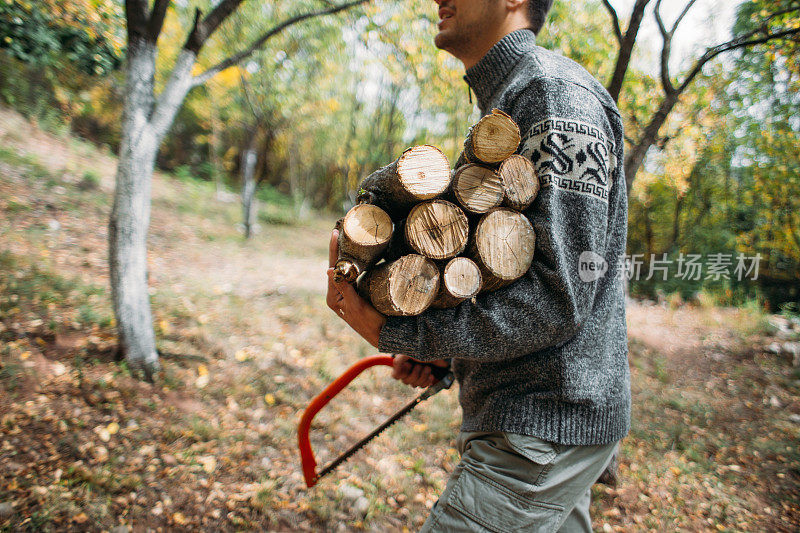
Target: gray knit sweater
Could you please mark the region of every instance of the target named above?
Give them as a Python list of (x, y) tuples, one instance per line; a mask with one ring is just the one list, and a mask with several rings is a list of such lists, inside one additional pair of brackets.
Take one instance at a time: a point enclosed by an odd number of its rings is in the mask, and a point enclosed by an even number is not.
[(533, 263), (526, 275), (507, 287), (480, 296), (453, 309), (430, 310), (416, 317), (389, 317), (380, 334), (379, 348), (384, 352), (405, 354), (420, 360), (453, 359), (453, 368), (460, 386), (459, 397), (463, 412), (463, 431), (504, 431), (525, 434), (564, 444), (592, 445), (617, 441), (629, 431), (631, 401), (625, 312), (620, 259), (624, 257), (627, 229), (627, 201), (623, 165), (623, 135), (619, 112), (605, 89), (577, 63), (535, 45), (535, 35), (529, 30), (518, 30), (503, 37), (465, 76), (484, 114), (496, 107), (510, 114), (523, 133), (519, 152), (533, 160), (543, 186), (536, 200), (525, 213), (535, 227), (536, 243)]

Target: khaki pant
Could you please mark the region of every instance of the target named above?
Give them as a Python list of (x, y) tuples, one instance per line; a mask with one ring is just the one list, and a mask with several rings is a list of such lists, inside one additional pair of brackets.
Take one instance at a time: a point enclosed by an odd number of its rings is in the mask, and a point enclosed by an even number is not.
[(491, 532), (506, 533), (533, 532), (592, 532), (591, 521), (589, 514), (590, 489), (611, 459), (617, 443), (589, 446), (573, 446), (556, 444), (535, 437), (503, 432), (461, 432), (456, 443), (462, 459), (449, 479), (445, 489), (422, 528), (421, 533)]

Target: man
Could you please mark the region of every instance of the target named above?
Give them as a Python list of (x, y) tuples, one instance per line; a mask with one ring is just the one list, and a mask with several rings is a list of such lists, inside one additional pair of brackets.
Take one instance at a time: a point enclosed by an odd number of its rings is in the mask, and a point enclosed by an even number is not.
[[(535, 45), (535, 35), (541, 28), (553, 0), (437, 0), (440, 23), (434, 44), (464, 62), (467, 80), (484, 115), (496, 107), (512, 115), (523, 135), (519, 152), (532, 160), (543, 185), (535, 202), (524, 214), (532, 221), (537, 237), (533, 263), (526, 275), (510, 285), (448, 310), (430, 310), (417, 317), (384, 317), (347, 285), (329, 282), (328, 305), (371, 344), (396, 355), (393, 376), (410, 385), (427, 386), (433, 382), (428, 363), (443, 365), (450, 358), (459, 383), (463, 420), (457, 443), (462, 457), (422, 531), (590, 531), (590, 487), (608, 464), (619, 440), (629, 431), (630, 393), (624, 300), (619, 259), (624, 255), (627, 226), (627, 203), (622, 161), (622, 126), (618, 110), (604, 88), (576, 63)], [(331, 254), (335, 261), (336, 232), (331, 239)]]

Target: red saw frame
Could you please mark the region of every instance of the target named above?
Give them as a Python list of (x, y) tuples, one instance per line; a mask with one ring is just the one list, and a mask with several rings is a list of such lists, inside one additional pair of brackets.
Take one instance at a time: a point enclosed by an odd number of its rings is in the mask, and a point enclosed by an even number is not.
[(352, 381), (366, 369), (378, 365), (393, 366), (393, 357), (386, 355), (376, 355), (361, 359), (351, 366), (347, 371), (332, 382), (317, 396), (313, 399), (304, 412), (298, 427), (298, 440), (304, 478), (308, 488), (315, 485), (319, 477), (316, 470), (317, 465), (311, 445), (309, 435), (311, 423), (316, 414)]

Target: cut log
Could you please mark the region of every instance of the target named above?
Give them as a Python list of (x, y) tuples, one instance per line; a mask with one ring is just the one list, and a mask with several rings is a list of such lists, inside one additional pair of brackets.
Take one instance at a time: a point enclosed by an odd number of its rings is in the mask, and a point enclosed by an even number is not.
[(535, 245), (535, 234), (532, 224), (523, 214), (506, 208), (498, 208), (483, 216), (476, 227), (474, 238), (470, 246), (469, 255), (479, 267), (483, 280), (482, 293), (494, 290), (510, 283), (523, 275), (529, 268), (532, 262)]
[(498, 109), (493, 109), (491, 114), (484, 116), (471, 128), (464, 145), (463, 156), (466, 162), (490, 165), (500, 163), (516, 151), (521, 140), (520, 131), (518, 126), (509, 115)]
[(407, 316), (418, 315), (427, 309), (437, 295), (440, 277), (439, 271), (434, 262), (423, 256), (416, 254), (409, 254), (395, 261), (382, 263), (366, 273), (363, 282), (359, 280), (363, 292), (367, 293), (372, 304), (377, 310), (385, 315), (394, 316)]
[(463, 301), (477, 295), (481, 288), (482, 278), (478, 267), (475, 262), (466, 257), (455, 257), (448, 262), (442, 270), (439, 291), (436, 298), (432, 303), (432, 307), (439, 308), (448, 308), (455, 307)]
[(438, 199), (419, 203), (410, 212), (405, 223), (405, 232), (406, 242), (418, 253), (433, 259), (446, 259), (456, 256), (464, 250), (467, 243), (469, 231), (469, 225), (466, 214), (454, 204), (445, 200)]
[(338, 282), (345, 281), (349, 283), (354, 282), (361, 273), (379, 260), (389, 244), (392, 234), (392, 222), (388, 214), (377, 206), (366, 204), (359, 204), (352, 208), (337, 224), (339, 231), (338, 243), (339, 249), (338, 260), (334, 268), (334, 279)]
[(363, 180), (359, 190), (358, 202), (375, 204), (388, 212), (394, 221), (404, 218), (412, 206), (418, 202), (434, 198), (442, 193), (448, 188), (451, 178), (449, 162), (446, 156), (436, 147), (429, 145), (422, 145), (407, 149), (396, 161), (378, 170)]
[(530, 159), (524, 156), (515, 154), (510, 156), (502, 163), (498, 172), (503, 188), (503, 205), (519, 211), (525, 210), (534, 200), (540, 189), (540, 182)]
[(459, 204), (468, 212), (478, 214), (486, 213), (491, 209), (500, 205), (503, 199), (503, 185), (498, 175), (494, 170), (474, 164), (467, 164), (456, 170), (451, 184), (453, 195)]

